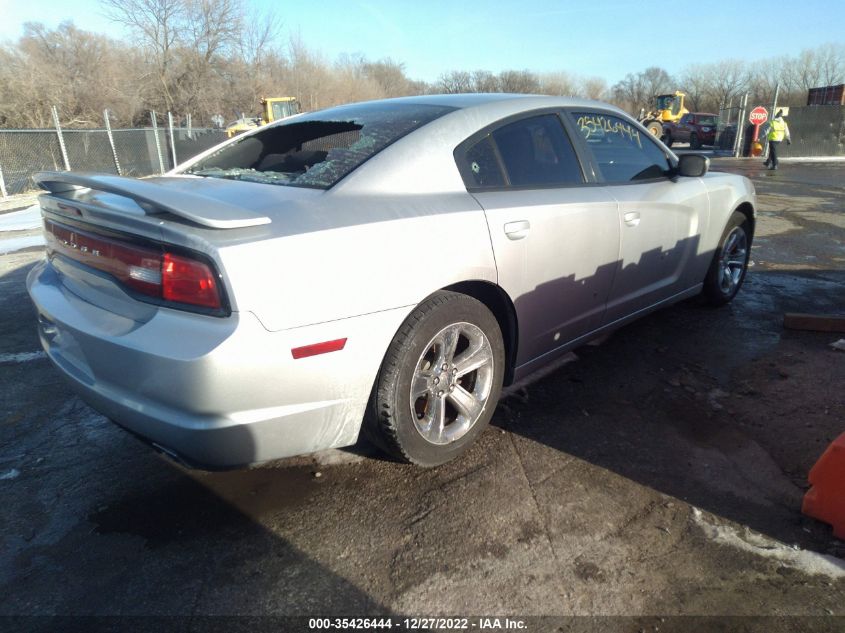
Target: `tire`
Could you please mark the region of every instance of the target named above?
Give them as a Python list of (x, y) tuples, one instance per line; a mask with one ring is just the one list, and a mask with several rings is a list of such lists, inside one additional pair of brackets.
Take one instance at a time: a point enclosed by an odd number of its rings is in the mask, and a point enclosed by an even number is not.
[[(468, 448), (489, 423), (500, 396), (504, 371), (504, 345), (497, 320), (483, 304), (469, 296), (452, 292), (438, 292), (421, 303), (404, 322), (388, 348), (377, 378), (365, 424), (366, 435), (376, 444), (397, 459), (425, 467), (433, 467), (452, 460)], [(461, 365), (470, 370), (462, 373)]]
[(651, 121), (646, 125), (646, 129), (656, 138), (660, 139), (663, 133), (663, 128), (662, 124), (658, 121)]
[(746, 216), (736, 210), (731, 216), (724, 230), (718, 247), (705, 279), (702, 293), (704, 297), (711, 305), (720, 306), (731, 302), (741, 287), (747, 272), (751, 242), (750, 224)]
[(690, 147), (693, 149), (698, 149), (702, 146), (699, 140), (697, 135), (693, 132), (690, 136)]

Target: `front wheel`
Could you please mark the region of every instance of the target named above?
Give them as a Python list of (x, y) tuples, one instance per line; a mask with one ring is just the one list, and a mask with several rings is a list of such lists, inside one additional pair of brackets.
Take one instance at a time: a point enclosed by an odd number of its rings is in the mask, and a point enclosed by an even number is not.
[(740, 289), (746, 275), (750, 253), (750, 224), (746, 216), (740, 212), (736, 211), (730, 217), (704, 282), (703, 295), (712, 305), (723, 305), (731, 301)]
[(662, 124), (658, 121), (650, 121), (646, 126), (646, 128), (654, 137), (659, 139), (663, 134), (663, 128)]
[(401, 460), (427, 467), (437, 466), (459, 456), (489, 424), (500, 394), (504, 372), (504, 345), (497, 320), (482, 303), (466, 295), (450, 292), (438, 292), (418, 306), (399, 330), (387, 351), (374, 388), (370, 411), (365, 422), (371, 439), (388, 453)]

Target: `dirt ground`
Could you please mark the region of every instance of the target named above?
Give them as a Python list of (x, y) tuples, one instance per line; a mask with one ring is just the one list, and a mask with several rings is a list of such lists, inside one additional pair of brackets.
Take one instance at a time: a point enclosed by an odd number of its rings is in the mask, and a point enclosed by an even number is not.
[(765, 172), (756, 162), (715, 159), (712, 168), (747, 174), (758, 188), (760, 213), (749, 278), (733, 305), (714, 311), (693, 300), (661, 311), (575, 352), (576, 359), (510, 394), (498, 407), (491, 427), (463, 459), (431, 471), (389, 462), (365, 446), (225, 473), (190, 472), (160, 457), (80, 402), (39, 352), (34, 315), (22, 285), (27, 271), (43, 255), (36, 249), (0, 255), (0, 614), (17, 629), (66, 629), (78, 621), (30, 616), (167, 616), (165, 630), (228, 630), (265, 623), (271, 630), (309, 629), (307, 620), (208, 620), (206, 616), (365, 616), (472, 616), (469, 628), (486, 629), (476, 615), (516, 618), (530, 631), (845, 630), (845, 543), (832, 537), (831, 528), (799, 513), (808, 472), (825, 447), (845, 429), (845, 354), (829, 346), (842, 335), (783, 330), (783, 312), (845, 313), (845, 164), (783, 163), (779, 172)]

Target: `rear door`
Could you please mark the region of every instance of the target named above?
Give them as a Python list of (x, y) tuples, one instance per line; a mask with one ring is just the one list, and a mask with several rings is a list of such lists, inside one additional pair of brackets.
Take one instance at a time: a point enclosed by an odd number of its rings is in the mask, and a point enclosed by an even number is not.
[(592, 158), (597, 178), (605, 184), (604, 188), (618, 203), (621, 244), (620, 255), (608, 301), (605, 321), (609, 323), (652, 306), (701, 282), (696, 276), (699, 267), (700, 236), (709, 223), (709, 199), (705, 185), (700, 178), (675, 177), (672, 172), (673, 160), (658, 143), (627, 119), (608, 112), (583, 110), (570, 112), (571, 120), (580, 132), (580, 142)]
[(589, 185), (559, 112), (547, 111), (504, 120), (473, 136), (456, 149), (455, 157), (468, 188), (485, 210), (501, 286), (514, 301), (519, 327), (517, 366), (560, 349), (564, 344), (596, 328), (601, 323), (619, 253), (619, 226), (616, 200), (602, 188)]

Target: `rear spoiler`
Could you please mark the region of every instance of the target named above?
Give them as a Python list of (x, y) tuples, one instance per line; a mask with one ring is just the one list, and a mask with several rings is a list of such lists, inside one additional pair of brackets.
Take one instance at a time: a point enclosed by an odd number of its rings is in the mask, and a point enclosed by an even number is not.
[(49, 171), (35, 173), (32, 178), (39, 186), (53, 194), (58, 194), (85, 188), (113, 194), (128, 198), (137, 203), (146, 214), (170, 213), (205, 227), (220, 229), (229, 229), (261, 225), (271, 223), (270, 218), (252, 213), (246, 209), (197, 193), (181, 191), (149, 181), (105, 174)]

